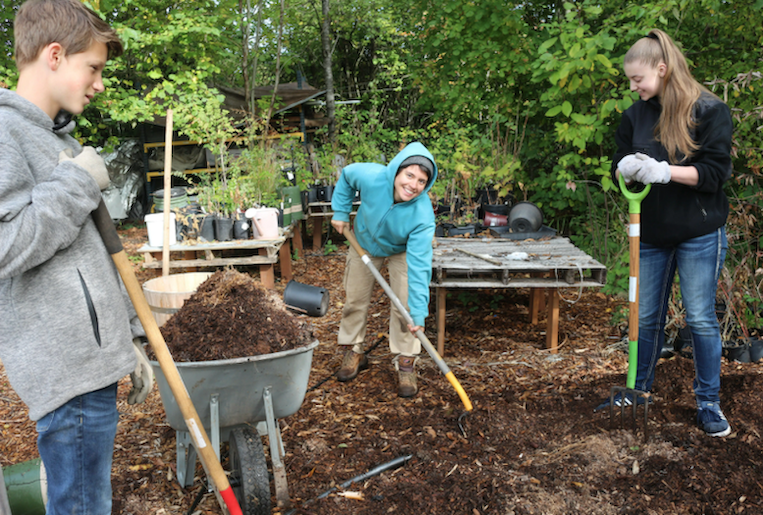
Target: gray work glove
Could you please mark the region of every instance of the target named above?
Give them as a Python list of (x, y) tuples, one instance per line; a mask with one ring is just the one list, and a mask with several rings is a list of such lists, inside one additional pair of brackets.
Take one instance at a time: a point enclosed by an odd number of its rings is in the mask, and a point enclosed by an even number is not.
[(635, 175), (641, 167), (641, 161), (633, 154), (626, 156), (619, 161), (617, 168), (626, 183), (631, 183), (634, 179)]
[(671, 176), (670, 167), (667, 161), (658, 161), (642, 153), (636, 153), (635, 156), (640, 162), (640, 167), (633, 179), (643, 184), (650, 184), (655, 183), (666, 184), (670, 182)]
[(146, 355), (143, 345), (144, 338), (136, 338), (132, 341), (137, 360), (137, 364), (135, 369), (130, 375), (132, 383), (132, 387), (128, 395), (128, 404), (138, 404), (144, 402), (152, 388), (154, 377), (153, 370)]
[(67, 161), (72, 161), (79, 166), (87, 171), (97, 183), (101, 191), (107, 188), (110, 183), (108, 172), (104, 161), (93, 147), (87, 146), (83, 148), (81, 153), (74, 157), (71, 149), (64, 149), (59, 155), (59, 163)]

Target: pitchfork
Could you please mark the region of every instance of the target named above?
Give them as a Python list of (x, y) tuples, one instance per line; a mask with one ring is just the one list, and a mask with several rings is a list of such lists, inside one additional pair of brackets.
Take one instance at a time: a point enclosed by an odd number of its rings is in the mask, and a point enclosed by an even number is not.
[(614, 417), (614, 405), (616, 392), (621, 394), (620, 413), (621, 428), (625, 418), (625, 409), (626, 399), (630, 398), (632, 403), (633, 429), (637, 427), (637, 409), (639, 396), (644, 399), (644, 440), (648, 439), (648, 407), (650, 399), (650, 393), (635, 389), (635, 385), (638, 361), (639, 297), (639, 262), (641, 202), (646, 196), (652, 187), (649, 183), (641, 192), (632, 192), (628, 190), (621, 173), (619, 179), (619, 187), (629, 203), (629, 335), (628, 373), (625, 387), (615, 386), (611, 387), (609, 410), (611, 428)]

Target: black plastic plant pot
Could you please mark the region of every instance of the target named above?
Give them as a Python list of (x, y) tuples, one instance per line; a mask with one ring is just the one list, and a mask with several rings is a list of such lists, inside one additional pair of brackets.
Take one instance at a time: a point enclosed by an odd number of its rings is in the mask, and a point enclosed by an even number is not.
[(319, 196), (319, 186), (312, 186), (308, 191), (307, 202), (310, 203), (314, 203), (319, 201), (318, 194)]
[(537, 231), (541, 228), (543, 221), (543, 215), (541, 210), (534, 204), (530, 202), (521, 202), (514, 205), (510, 211), (508, 223), (512, 231), (520, 233), (525, 232), (533, 232)]
[(245, 218), (234, 220), (233, 227), (233, 238), (237, 240), (250, 238), (250, 221)]
[(324, 316), (329, 308), (329, 292), (324, 288), (300, 283), (291, 279), (285, 288), (283, 300), (287, 307), (295, 311), (316, 317)]
[(230, 218), (219, 217), (214, 221), (215, 239), (218, 241), (231, 241), (233, 234), (233, 220)]
[(471, 224), (465, 226), (455, 227), (451, 227), (447, 229), (447, 234), (450, 238), (450, 236), (466, 235), (470, 235), (475, 233), (475, 225)]
[(749, 342), (749, 346), (750, 362), (756, 362), (760, 361), (763, 357), (763, 340), (751, 338)]
[(334, 186), (332, 185), (327, 185), (325, 186), (320, 186), (318, 190), (318, 201), (325, 202), (330, 202), (332, 198)]
[(217, 215), (207, 214), (201, 221), (201, 226), (199, 232), (199, 239), (203, 241), (212, 242), (215, 238), (215, 230), (214, 223), (217, 218)]
[(726, 356), (729, 361), (743, 363), (749, 363), (751, 360), (750, 350), (750, 346), (748, 342), (743, 340), (739, 340), (736, 346), (726, 347)]

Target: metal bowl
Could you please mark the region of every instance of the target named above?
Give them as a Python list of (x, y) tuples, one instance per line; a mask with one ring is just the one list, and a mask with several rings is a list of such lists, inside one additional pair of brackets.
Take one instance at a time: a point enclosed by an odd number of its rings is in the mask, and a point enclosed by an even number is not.
[(509, 214), (508, 224), (513, 232), (533, 232), (537, 231), (542, 227), (543, 217), (542, 211), (534, 204), (526, 201), (515, 204), (512, 208)]

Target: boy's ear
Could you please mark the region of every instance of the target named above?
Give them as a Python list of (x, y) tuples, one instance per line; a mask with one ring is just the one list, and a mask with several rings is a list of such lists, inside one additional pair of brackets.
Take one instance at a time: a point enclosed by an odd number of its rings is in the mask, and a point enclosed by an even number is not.
[(65, 51), (61, 44), (56, 42), (53, 42), (44, 47), (42, 51), (42, 57), (51, 70), (57, 70), (62, 60), (65, 55)]

